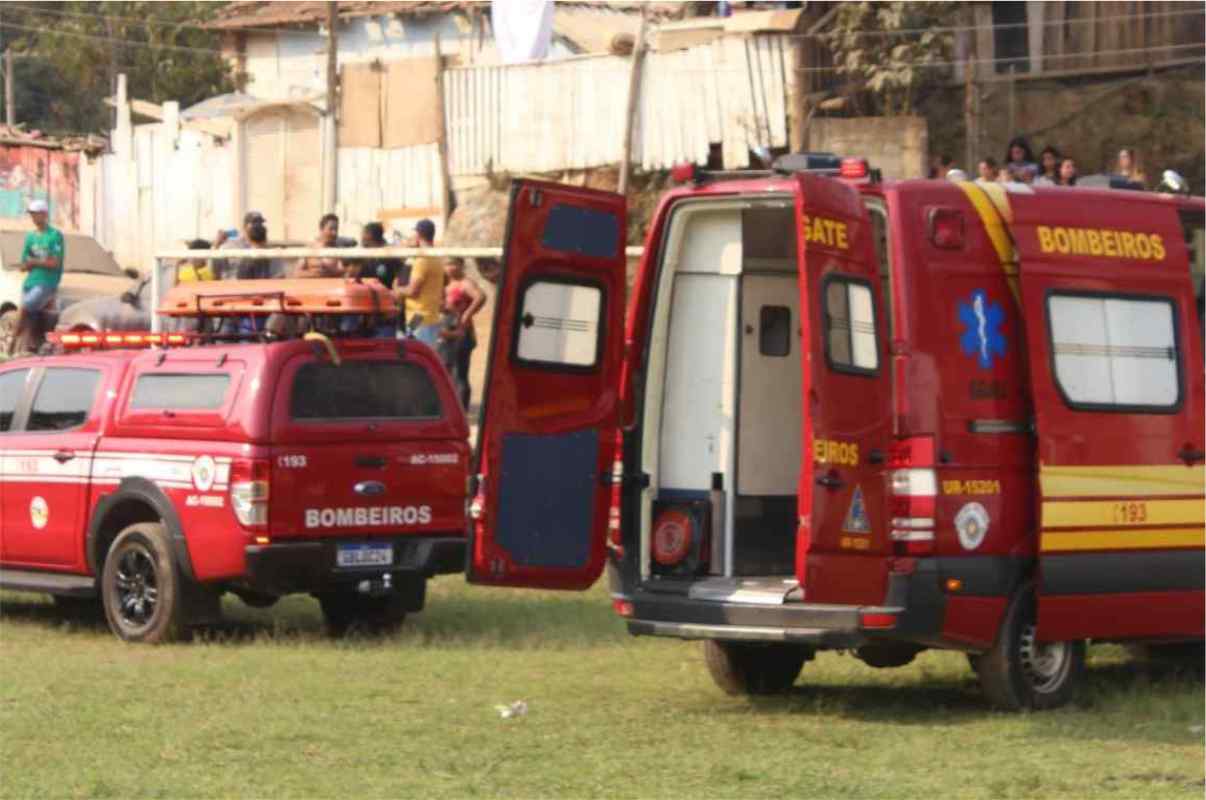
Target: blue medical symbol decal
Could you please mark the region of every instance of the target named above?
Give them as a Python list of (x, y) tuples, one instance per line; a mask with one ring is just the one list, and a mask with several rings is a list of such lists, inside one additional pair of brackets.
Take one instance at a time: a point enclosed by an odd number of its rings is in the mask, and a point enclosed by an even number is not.
[(1004, 313), (1000, 304), (989, 300), (985, 291), (975, 290), (968, 301), (958, 303), (958, 319), (966, 328), (960, 339), (960, 346), (964, 353), (976, 356), (981, 369), (991, 369), (996, 356), (1004, 357), (1006, 350), (1006, 341), (1001, 329), (1004, 319)]

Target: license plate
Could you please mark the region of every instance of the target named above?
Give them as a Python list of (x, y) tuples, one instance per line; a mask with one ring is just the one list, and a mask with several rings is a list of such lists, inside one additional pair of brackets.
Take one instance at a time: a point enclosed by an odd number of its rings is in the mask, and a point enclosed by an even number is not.
[(391, 544), (356, 543), (358, 544), (339, 544), (337, 551), (337, 567), (389, 566), (393, 563), (393, 552)]

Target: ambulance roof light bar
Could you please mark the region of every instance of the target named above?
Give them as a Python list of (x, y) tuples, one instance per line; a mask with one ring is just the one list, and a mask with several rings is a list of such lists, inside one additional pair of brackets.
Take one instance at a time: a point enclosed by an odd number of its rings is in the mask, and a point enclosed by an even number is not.
[(100, 349), (136, 349), (157, 346), (167, 347), (192, 345), (197, 339), (197, 335), (188, 333), (156, 333), (147, 331), (95, 332), (89, 331), (53, 332), (47, 334), (47, 340), (67, 350)]

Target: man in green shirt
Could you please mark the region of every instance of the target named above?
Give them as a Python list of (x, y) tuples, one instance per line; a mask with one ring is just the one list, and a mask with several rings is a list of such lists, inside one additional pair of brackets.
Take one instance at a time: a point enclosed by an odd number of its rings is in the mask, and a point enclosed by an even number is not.
[(30, 338), (36, 350), (36, 341), (41, 338), (45, 311), (55, 297), (62, 275), (64, 251), (64, 241), (61, 233), (49, 225), (47, 204), (43, 199), (30, 200), (27, 209), (37, 229), (27, 234), (21, 256), (21, 267), (29, 272), (22, 285), (22, 300), (15, 334), (9, 344), (9, 356), (13, 353), (19, 341)]

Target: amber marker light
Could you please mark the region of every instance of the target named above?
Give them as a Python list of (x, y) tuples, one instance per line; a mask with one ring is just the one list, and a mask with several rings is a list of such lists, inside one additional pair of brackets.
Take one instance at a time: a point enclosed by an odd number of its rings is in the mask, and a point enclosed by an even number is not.
[(962, 591), (963, 587), (963, 580), (956, 578), (948, 578), (945, 583), (946, 590), (953, 593)]

